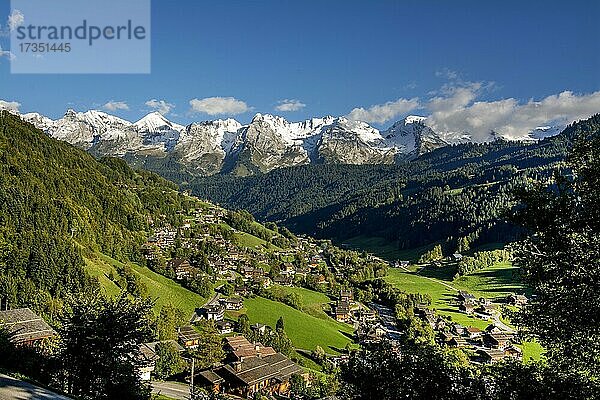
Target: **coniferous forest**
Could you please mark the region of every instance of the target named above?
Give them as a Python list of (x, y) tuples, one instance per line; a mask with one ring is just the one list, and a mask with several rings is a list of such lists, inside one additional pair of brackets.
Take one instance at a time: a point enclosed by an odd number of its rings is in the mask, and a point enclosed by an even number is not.
[(66, 143), (51, 139), (18, 117), (4, 111), (0, 115), (0, 286), (4, 299), (12, 307), (27, 306), (38, 312), (49, 313), (55, 303), (70, 294), (81, 292), (95, 284), (84, 273), (83, 252), (98, 250), (116, 259), (140, 259), (140, 247), (148, 235), (149, 220), (164, 215), (174, 219), (179, 218), (175, 212), (187, 206), (176, 186), (153, 174), (138, 170), (134, 171), (123, 161), (116, 159), (102, 159), (98, 160)]

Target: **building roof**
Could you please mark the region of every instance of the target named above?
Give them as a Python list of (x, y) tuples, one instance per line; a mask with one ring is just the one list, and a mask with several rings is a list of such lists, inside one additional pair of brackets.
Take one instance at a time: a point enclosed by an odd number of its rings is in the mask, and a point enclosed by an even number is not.
[(144, 343), (140, 345), (140, 350), (143, 356), (148, 360), (154, 360), (158, 358), (156, 354), (156, 347), (158, 344), (165, 343), (163, 344), (169, 343), (175, 346), (178, 352), (183, 352), (185, 349), (174, 340), (166, 340), (164, 341), (156, 341), (152, 342)]
[(234, 325), (232, 321), (226, 320), (216, 321), (216, 326), (220, 328), (232, 327)]
[(202, 339), (202, 335), (191, 326), (189, 325), (187, 326), (183, 326), (179, 328), (178, 336), (181, 341), (185, 342)]
[(480, 349), (476, 351), (478, 352), (477, 353), (486, 358), (493, 361), (502, 359), (505, 355), (503, 350), (493, 349)]
[(469, 293), (465, 291), (459, 291), (459, 297), (462, 297), (467, 300), (474, 300), (476, 299), (474, 295)]
[(232, 363), (222, 367), (227, 373), (247, 386), (251, 386), (257, 383), (270, 379), (275, 379), (283, 382), (288, 379), (291, 375), (302, 373), (302, 369), (288, 358), (279, 352), (275, 354), (263, 357), (252, 357), (236, 363)]
[(43, 319), (34, 313), (28, 308), (21, 308), (10, 310), (0, 311), (0, 325), (7, 330), (11, 337), (11, 341), (18, 343), (48, 338), (56, 335), (56, 333)]
[(221, 306), (217, 304), (211, 304), (206, 306), (205, 306), (203, 310), (207, 313), (222, 313), (224, 312), (224, 308)]
[(218, 375), (214, 372), (210, 370), (204, 370), (206, 371), (202, 371), (197, 375), (206, 381), (210, 384), (215, 385), (222, 383), (225, 380), (220, 376)]
[(275, 350), (272, 347), (264, 346), (260, 343), (251, 343), (243, 336), (235, 336), (226, 338), (227, 345), (227, 349), (232, 353), (235, 359), (240, 360), (244, 359), (258, 356), (263, 357), (272, 355), (276, 354)]
[(186, 259), (182, 259), (176, 258), (169, 261), (170, 265), (175, 268), (181, 266), (182, 264), (187, 267), (188, 266), (190, 266), (190, 264), (188, 260)]

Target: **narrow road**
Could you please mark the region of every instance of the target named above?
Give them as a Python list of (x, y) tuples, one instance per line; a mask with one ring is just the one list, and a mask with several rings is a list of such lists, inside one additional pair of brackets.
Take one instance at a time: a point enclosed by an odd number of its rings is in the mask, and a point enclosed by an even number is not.
[(0, 374), (0, 400), (28, 400), (32, 399), (53, 400), (73, 400), (68, 397), (55, 393), (49, 390), (18, 379), (13, 378), (4, 374)]
[(493, 314), (494, 324), (501, 329), (510, 333), (514, 333), (516, 331), (515, 330), (501, 321), (500, 316), (500, 312), (496, 312)]
[(161, 394), (168, 397), (179, 400), (190, 400), (189, 389), (189, 385), (178, 382), (166, 381), (152, 381), (151, 383), (152, 387), (152, 393), (157, 394)]

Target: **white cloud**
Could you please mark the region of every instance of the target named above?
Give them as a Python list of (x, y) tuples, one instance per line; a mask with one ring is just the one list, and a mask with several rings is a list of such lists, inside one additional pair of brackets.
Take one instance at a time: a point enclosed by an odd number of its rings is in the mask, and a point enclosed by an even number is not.
[(127, 103), (122, 101), (113, 101), (111, 100), (102, 106), (103, 109), (110, 111), (125, 110), (129, 110), (129, 107)]
[(401, 98), (395, 101), (390, 101), (383, 104), (373, 105), (367, 109), (363, 108), (354, 108), (347, 116), (349, 119), (371, 123), (378, 123), (383, 124), (401, 115), (416, 109), (419, 108), (419, 102), (418, 98), (407, 99)]
[(280, 101), (279, 101), (277, 107), (276, 105), (275, 110), (283, 112), (289, 112), (298, 111), (306, 106), (307, 105), (298, 100), (294, 99), (285, 99)]
[(569, 91), (564, 91), (558, 94), (548, 96), (540, 100), (530, 100), (526, 102), (520, 102), (516, 99), (512, 98), (490, 101), (477, 101), (484, 87), (482, 83), (470, 83), (465, 86), (449, 88), (445, 95), (432, 98), (425, 107), (431, 112), (426, 123), (435, 131), (448, 134), (456, 134), (469, 133), (475, 141), (487, 141), (491, 139), (492, 132), (509, 139), (523, 138), (530, 131), (540, 126), (549, 125), (565, 125), (579, 119), (584, 119), (595, 113), (600, 112), (600, 91), (588, 94), (577, 95)]
[(170, 103), (167, 102), (163, 100), (151, 99), (145, 103), (145, 105), (157, 111), (164, 116), (165, 115), (169, 114), (171, 111), (175, 106), (174, 104)]
[(19, 112), (19, 109), (21, 105), (20, 103), (13, 101), (8, 101), (0, 100), (0, 110), (6, 110), (14, 112)]
[(19, 10), (15, 9), (14, 8), (8, 18), (8, 25), (10, 30), (13, 31), (23, 24), (25, 19), (23, 13)]
[(435, 74), (436, 77), (441, 77), (445, 78), (449, 80), (457, 80), (460, 78), (459, 73), (453, 70), (447, 69), (449, 68), (444, 68), (444, 69), (436, 71)]
[(198, 113), (204, 113), (210, 115), (228, 114), (233, 115), (240, 114), (251, 110), (252, 108), (247, 105), (244, 101), (238, 100), (232, 97), (208, 97), (210, 98), (197, 99), (193, 99), (189, 101), (191, 108), (191, 112)]
[(14, 54), (10, 51), (4, 51), (0, 45), (0, 58), (6, 57), (9, 60), (13, 60), (16, 58)]

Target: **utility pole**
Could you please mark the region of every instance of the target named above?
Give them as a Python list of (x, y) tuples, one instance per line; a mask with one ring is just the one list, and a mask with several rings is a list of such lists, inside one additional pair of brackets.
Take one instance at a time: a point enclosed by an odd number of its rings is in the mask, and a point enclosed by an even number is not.
[(190, 386), (190, 399), (194, 400), (194, 375), (195, 363), (195, 359), (196, 358), (192, 357), (191, 371)]

